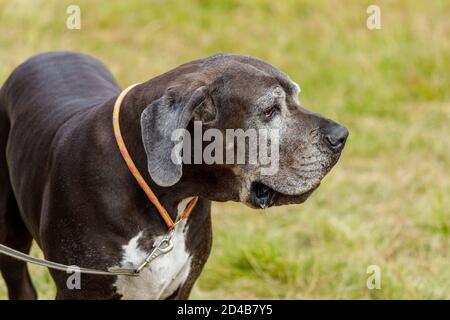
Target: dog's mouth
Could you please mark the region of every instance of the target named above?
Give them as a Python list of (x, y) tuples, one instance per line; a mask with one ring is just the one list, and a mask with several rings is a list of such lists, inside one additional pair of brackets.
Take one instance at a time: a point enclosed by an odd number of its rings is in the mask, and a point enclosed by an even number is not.
[(251, 188), (251, 200), (253, 205), (257, 207), (264, 208), (262, 209), (267, 208), (273, 205), (276, 200), (277, 196), (278, 198), (279, 193), (266, 185), (260, 182), (253, 182)]
[(251, 205), (257, 208), (265, 209), (275, 205), (276, 206), (286, 204), (292, 204), (296, 203), (298, 204), (303, 202), (317, 189), (320, 184), (320, 182), (304, 192), (295, 195), (289, 194), (285, 194), (275, 190), (267, 185), (263, 183), (259, 182), (253, 182), (251, 186), (251, 190), (250, 197)]

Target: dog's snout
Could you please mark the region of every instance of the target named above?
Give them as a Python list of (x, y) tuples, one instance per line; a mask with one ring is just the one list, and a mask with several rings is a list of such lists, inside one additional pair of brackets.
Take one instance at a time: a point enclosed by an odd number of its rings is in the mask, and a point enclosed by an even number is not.
[(329, 148), (336, 152), (341, 151), (345, 144), (347, 138), (349, 134), (348, 129), (336, 123), (332, 123), (325, 129), (324, 134), (324, 139)]

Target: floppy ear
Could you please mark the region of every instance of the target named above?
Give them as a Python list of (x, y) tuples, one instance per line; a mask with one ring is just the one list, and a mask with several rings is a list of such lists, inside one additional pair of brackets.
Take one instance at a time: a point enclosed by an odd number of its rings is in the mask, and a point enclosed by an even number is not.
[(148, 170), (153, 181), (161, 186), (167, 187), (176, 184), (180, 179), (182, 175), (182, 164), (173, 162), (171, 156), (172, 151), (175, 147), (176, 141), (172, 141), (172, 133), (177, 129), (186, 129), (191, 119), (200, 120), (204, 119), (208, 121), (213, 117), (211, 112), (216, 112), (213, 105), (211, 109), (211, 101), (208, 97), (207, 89), (206, 85), (188, 93), (181, 93), (177, 92), (179, 88), (169, 88), (163, 96), (146, 107), (141, 116), (141, 124), (143, 144), (146, 152), (148, 164)]

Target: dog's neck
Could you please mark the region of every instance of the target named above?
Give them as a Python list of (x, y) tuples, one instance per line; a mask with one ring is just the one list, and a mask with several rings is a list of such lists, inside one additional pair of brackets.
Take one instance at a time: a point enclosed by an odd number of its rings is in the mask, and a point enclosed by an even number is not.
[[(148, 163), (146, 153), (144, 148), (141, 127), (141, 116), (143, 111), (154, 101), (162, 97), (169, 83), (162, 83), (160, 78), (158, 82), (151, 80), (136, 86), (126, 95), (121, 105), (120, 118), (120, 125), (124, 141), (132, 158), (143, 177), (166, 209), (171, 215), (172, 219), (174, 219), (177, 206), (179, 202), (186, 198), (194, 196), (198, 196), (219, 201), (238, 200), (237, 193), (232, 198), (228, 189), (224, 192), (227, 186), (238, 183), (233, 180), (234, 175), (229, 173), (229, 169), (224, 167), (203, 165), (187, 164), (183, 165), (183, 174), (179, 182), (170, 187), (161, 187), (153, 182), (148, 171)], [(111, 121), (114, 99), (107, 109), (108, 125), (110, 125)], [(131, 175), (125, 165), (123, 170), (127, 170), (126, 174)], [(134, 187), (139, 188), (136, 182)], [(114, 148), (118, 147), (114, 144)]]
[[(120, 126), (123, 138), (127, 148), (137, 168), (145, 180), (174, 220), (176, 219), (178, 205), (182, 200), (196, 195), (191, 193), (193, 189), (185, 186), (189, 183), (184, 179), (172, 187), (161, 187), (154, 183), (148, 172), (148, 167), (147, 158), (143, 144), (140, 120), (143, 110), (153, 101), (158, 98), (163, 94), (164, 90), (160, 92), (151, 87), (151, 81), (141, 84), (132, 89), (125, 97), (121, 105), (120, 118)], [(112, 106), (109, 106), (109, 111), (112, 117)], [(123, 169), (129, 171), (125, 164)], [(136, 182), (136, 188), (140, 188)], [(117, 149), (117, 144), (113, 146)], [(130, 176), (132, 172), (127, 172)]]

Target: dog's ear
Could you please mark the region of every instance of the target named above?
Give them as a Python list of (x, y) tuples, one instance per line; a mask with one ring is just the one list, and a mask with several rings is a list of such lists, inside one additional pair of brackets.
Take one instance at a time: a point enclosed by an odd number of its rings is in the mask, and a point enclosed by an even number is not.
[(163, 96), (146, 107), (141, 116), (141, 124), (143, 144), (146, 152), (148, 164), (148, 170), (153, 181), (161, 186), (167, 187), (176, 184), (180, 179), (182, 175), (182, 164), (172, 161), (172, 152), (177, 142), (172, 140), (172, 135), (176, 129), (186, 129), (191, 120), (201, 121), (205, 124), (214, 122), (216, 115), (216, 110), (208, 93), (208, 89), (205, 85), (192, 90), (187, 90), (181, 87), (172, 87), (166, 90)]

